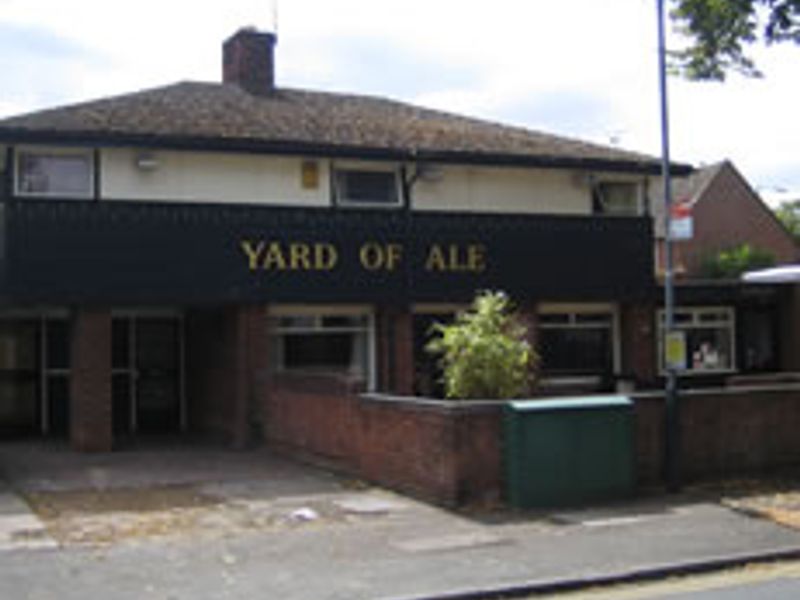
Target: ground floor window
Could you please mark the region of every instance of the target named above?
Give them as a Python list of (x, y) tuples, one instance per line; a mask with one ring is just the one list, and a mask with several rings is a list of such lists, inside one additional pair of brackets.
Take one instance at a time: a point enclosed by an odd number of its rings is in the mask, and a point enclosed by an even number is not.
[(541, 361), (541, 368), (544, 375), (553, 377), (566, 376), (609, 376), (614, 372), (615, 362), (615, 316), (612, 308), (590, 307), (583, 308), (579, 307), (570, 308), (546, 307), (539, 310), (538, 319), (538, 349)]
[[(685, 333), (686, 345), (686, 363), (683, 373), (696, 374), (729, 372), (735, 370), (735, 333), (734, 312), (731, 307), (677, 307), (674, 311), (674, 328)], [(659, 310), (659, 355), (661, 359), (661, 370), (665, 371), (664, 354), (665, 312)]]
[(372, 314), (364, 311), (352, 311), (345, 309), (320, 309), (316, 312), (281, 307), (270, 311), (270, 326), (273, 363), (277, 371), (330, 373), (343, 374), (362, 379), (372, 388), (374, 378), (374, 320)]

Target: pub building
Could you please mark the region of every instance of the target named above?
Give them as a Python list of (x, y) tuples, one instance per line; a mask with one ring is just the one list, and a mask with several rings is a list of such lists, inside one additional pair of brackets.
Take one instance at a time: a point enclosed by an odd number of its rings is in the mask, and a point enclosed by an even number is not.
[[(240, 447), (258, 438), (270, 417), (271, 404), (281, 388), (320, 374), (346, 378), (362, 389), (401, 395), (436, 393), (436, 378), (423, 348), (428, 326), (467, 305), (479, 289), (505, 290), (520, 308), (542, 357), (542, 393), (565, 389), (606, 390), (622, 384), (643, 388), (659, 385), (660, 293), (655, 270), (652, 204), (656, 202), (660, 164), (654, 157), (373, 97), (285, 88), (274, 85), (275, 35), (243, 28), (223, 43), (223, 83), (183, 82), (0, 120), (3, 196), (0, 206), (0, 427), (3, 435), (62, 436), (77, 450), (105, 451), (147, 434), (210, 434)], [(740, 304), (774, 312), (785, 309), (776, 290), (734, 288), (693, 290), (692, 305), (679, 307), (678, 318), (697, 350), (697, 371), (725, 376), (740, 372), (748, 342), (735, 327)], [(690, 166), (673, 164), (674, 176), (689, 174)]]

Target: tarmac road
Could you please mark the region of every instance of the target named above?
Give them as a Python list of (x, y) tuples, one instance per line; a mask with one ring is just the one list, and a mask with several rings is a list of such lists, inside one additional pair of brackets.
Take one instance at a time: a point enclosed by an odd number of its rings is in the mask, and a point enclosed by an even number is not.
[[(758, 599), (781, 600), (794, 600), (800, 597), (800, 561), (750, 566), (728, 570), (717, 573), (688, 577), (672, 578), (652, 583), (611, 587), (545, 597), (561, 600), (638, 600), (651, 599), (680, 600), (747, 600)], [(534, 597), (541, 600), (542, 595)]]

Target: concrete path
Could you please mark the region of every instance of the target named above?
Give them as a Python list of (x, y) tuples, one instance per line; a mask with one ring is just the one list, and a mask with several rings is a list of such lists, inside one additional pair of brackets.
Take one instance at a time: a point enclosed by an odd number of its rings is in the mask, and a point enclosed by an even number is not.
[[(5, 545), (0, 553), (0, 598), (75, 599), (91, 597), (196, 599), (247, 598), (316, 599), (394, 599), (498, 597), (501, 592), (511, 593), (669, 573), (773, 556), (800, 556), (800, 533), (713, 502), (690, 496), (653, 497), (594, 509), (523, 513), (503, 512), (454, 513), (375, 488), (362, 488), (323, 472), (255, 453), (206, 452), (195, 456), (215, 466), (203, 481), (190, 453), (162, 456), (163, 469), (149, 456), (79, 458), (56, 477), (17, 464), (13, 484), (52, 501), (95, 485), (86, 474), (102, 468), (101, 494), (135, 481), (134, 495), (169, 484), (168, 472), (175, 474), (177, 484), (214, 501), (166, 507), (155, 505), (134, 513), (118, 507), (107, 513), (88, 516), (114, 523), (137, 517), (148, 535), (126, 535), (101, 544), (95, 538), (69, 538), (57, 547), (45, 536), (26, 536), (44, 543)], [(41, 531), (41, 525), (12, 494), (0, 493), (10, 517), (7, 539), (19, 542), (19, 531)], [(149, 530), (145, 524), (163, 517), (166, 510), (182, 527)]]
[(52, 548), (56, 547), (57, 543), (49, 534), (41, 520), (33, 513), (26, 502), (4, 482), (0, 480), (0, 552), (14, 550)]

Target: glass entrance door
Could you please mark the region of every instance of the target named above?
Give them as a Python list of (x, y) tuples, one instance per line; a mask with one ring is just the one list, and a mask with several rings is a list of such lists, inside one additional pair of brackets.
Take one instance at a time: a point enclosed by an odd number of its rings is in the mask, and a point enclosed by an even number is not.
[(39, 428), (40, 410), (40, 350), (39, 319), (0, 319), (0, 430), (4, 436), (14, 436), (34, 433)]
[(69, 350), (70, 328), (66, 314), (54, 314), (40, 315), (24, 314), (0, 316), (0, 432), (6, 436), (16, 436), (40, 432), (45, 435), (66, 436), (69, 425)]
[(182, 320), (177, 316), (132, 315), (115, 317), (112, 322), (112, 380), (114, 432), (118, 435), (138, 433), (166, 433), (179, 431), (183, 424), (182, 337)]

